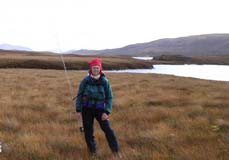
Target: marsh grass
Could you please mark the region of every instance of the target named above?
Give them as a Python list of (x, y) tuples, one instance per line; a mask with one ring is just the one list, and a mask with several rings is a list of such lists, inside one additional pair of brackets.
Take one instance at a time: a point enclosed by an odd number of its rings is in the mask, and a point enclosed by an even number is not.
[[(110, 117), (111, 124), (117, 135), (121, 148), (122, 159), (134, 159), (138, 160), (152, 159), (201, 160), (206, 159), (210, 160), (227, 159), (229, 156), (229, 117), (229, 94), (226, 94), (229, 89), (229, 82), (219, 82), (153, 74), (141, 74), (107, 73), (109, 79), (114, 93), (113, 112)], [(26, 160), (53, 159), (57, 160), (68, 159), (91, 159), (88, 154), (83, 135), (79, 131), (79, 127), (72, 103), (67, 82), (66, 82), (63, 71), (31, 69), (1, 69), (0, 76), (1, 80), (0, 87), (0, 140), (3, 145), (3, 151), (0, 155), (0, 159), (6, 160)], [(119, 159), (113, 157), (110, 151), (103, 132), (99, 129), (99, 125), (95, 121), (95, 136), (97, 141), (98, 153), (97, 159)], [(69, 76), (76, 94), (78, 88), (79, 82), (86, 74), (86, 72), (69, 71)]]
[[(62, 70), (63, 68), (63, 63), (62, 63), (60, 55), (52, 53), (44, 52), (34, 52), (12, 51), (8, 51), (0, 50), (0, 68), (17, 68), (38, 69), (49, 69)], [(98, 55), (99, 58), (100, 56), (103, 60), (103, 68), (107, 70), (118, 69), (129, 69), (148, 68), (152, 68), (152, 62), (148, 61), (137, 60), (127, 56), (112, 56)], [(86, 63), (96, 56), (84, 56), (69, 54), (64, 54), (63, 57), (64, 60), (67, 68), (73, 70), (87, 70), (89, 65)]]

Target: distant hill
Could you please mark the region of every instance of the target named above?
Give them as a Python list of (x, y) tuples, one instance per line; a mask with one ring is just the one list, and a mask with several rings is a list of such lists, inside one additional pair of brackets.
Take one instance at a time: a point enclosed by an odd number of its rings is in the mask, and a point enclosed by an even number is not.
[(92, 50), (83, 49), (79, 50), (70, 50), (64, 53), (68, 54), (72, 54), (85, 55), (93, 55), (102, 54), (100, 53), (105, 51), (103, 50)]
[(12, 50), (25, 51), (32, 51), (32, 49), (25, 47), (15, 45), (5, 44), (0, 44), (0, 49), (5, 50)]
[[(112, 49), (96, 50), (89, 50), (85, 49), (77, 50), (72, 50), (65, 52), (69, 54), (88, 55), (110, 55), (114, 56), (118, 55), (135, 56), (148, 56), (171, 55), (194, 56), (217, 55), (229, 55), (229, 34), (207, 34), (203, 35), (199, 35), (183, 37), (175, 38), (166, 38), (144, 43), (140, 43), (129, 45), (119, 48)], [(7, 44), (0, 44), (0, 50), (7, 50), (28, 51), (32, 51), (32, 49), (25, 47)]]
[(168, 55), (172, 54), (176, 54), (187, 56), (210, 55), (222, 55), (229, 54), (229, 34), (208, 34), (204, 35), (198, 35), (185, 37), (175, 38), (169, 38), (161, 39), (145, 43), (141, 43), (129, 45), (121, 48), (112, 49), (98, 50), (73, 50), (67, 53), (84, 54), (84, 55), (91, 54), (95, 54), (118, 55), (141, 56), (155, 56), (164, 54)]

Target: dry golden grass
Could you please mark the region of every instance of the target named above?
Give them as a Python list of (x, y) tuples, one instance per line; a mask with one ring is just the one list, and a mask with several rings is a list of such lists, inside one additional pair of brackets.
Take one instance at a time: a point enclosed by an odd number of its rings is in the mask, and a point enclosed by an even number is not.
[[(229, 159), (229, 94), (226, 93), (229, 89), (229, 83), (223, 82), (219, 82), (152, 74), (136, 74), (114, 73), (106, 73), (109, 79), (114, 93), (113, 112), (110, 118), (111, 124), (117, 135), (121, 148), (123, 159), (139, 160), (148, 159), (152, 159), (201, 160), (205, 159), (212, 160)], [(79, 131), (79, 127), (72, 103), (67, 82), (66, 82), (63, 71), (49, 70), (23, 69), (0, 69), (0, 76), (1, 81), (0, 86), (0, 139), (3, 151), (0, 155), (0, 160), (36, 160), (89, 159), (83, 135)], [(96, 121), (95, 130), (95, 134), (99, 151), (97, 159), (111, 159), (111, 153), (104, 136)], [(80, 81), (86, 74), (86, 72), (71, 71), (68, 73), (76, 93)]]

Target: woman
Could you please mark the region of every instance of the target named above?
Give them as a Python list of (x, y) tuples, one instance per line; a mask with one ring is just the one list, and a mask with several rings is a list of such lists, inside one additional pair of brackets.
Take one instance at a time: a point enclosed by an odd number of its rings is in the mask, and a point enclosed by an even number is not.
[(118, 153), (119, 149), (118, 143), (114, 132), (110, 126), (109, 121), (109, 115), (112, 110), (112, 91), (108, 80), (105, 75), (102, 71), (102, 64), (101, 59), (97, 58), (93, 58), (89, 63), (90, 68), (89, 75), (84, 78), (81, 82), (79, 88), (77, 96), (76, 105), (76, 111), (79, 117), (83, 116), (82, 117), (84, 130), (85, 139), (87, 146), (89, 150), (92, 154), (96, 153), (96, 144), (94, 138), (93, 131), (93, 127), (94, 117), (98, 121), (101, 128), (105, 134), (107, 140), (110, 148), (113, 153), (116, 154)]

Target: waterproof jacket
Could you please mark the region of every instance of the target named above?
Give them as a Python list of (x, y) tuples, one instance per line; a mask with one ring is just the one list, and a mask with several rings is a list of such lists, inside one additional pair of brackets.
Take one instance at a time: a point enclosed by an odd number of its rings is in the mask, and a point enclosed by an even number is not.
[(109, 83), (108, 79), (106, 78), (104, 74), (101, 74), (100, 78), (97, 80), (93, 78), (89, 75), (84, 78), (81, 82), (79, 88), (77, 96), (76, 105), (76, 110), (77, 112), (81, 112), (82, 111), (82, 107), (105, 110), (103, 111), (107, 113), (107, 114), (111, 113), (112, 109), (112, 99), (113, 95), (112, 94), (112, 90)]

